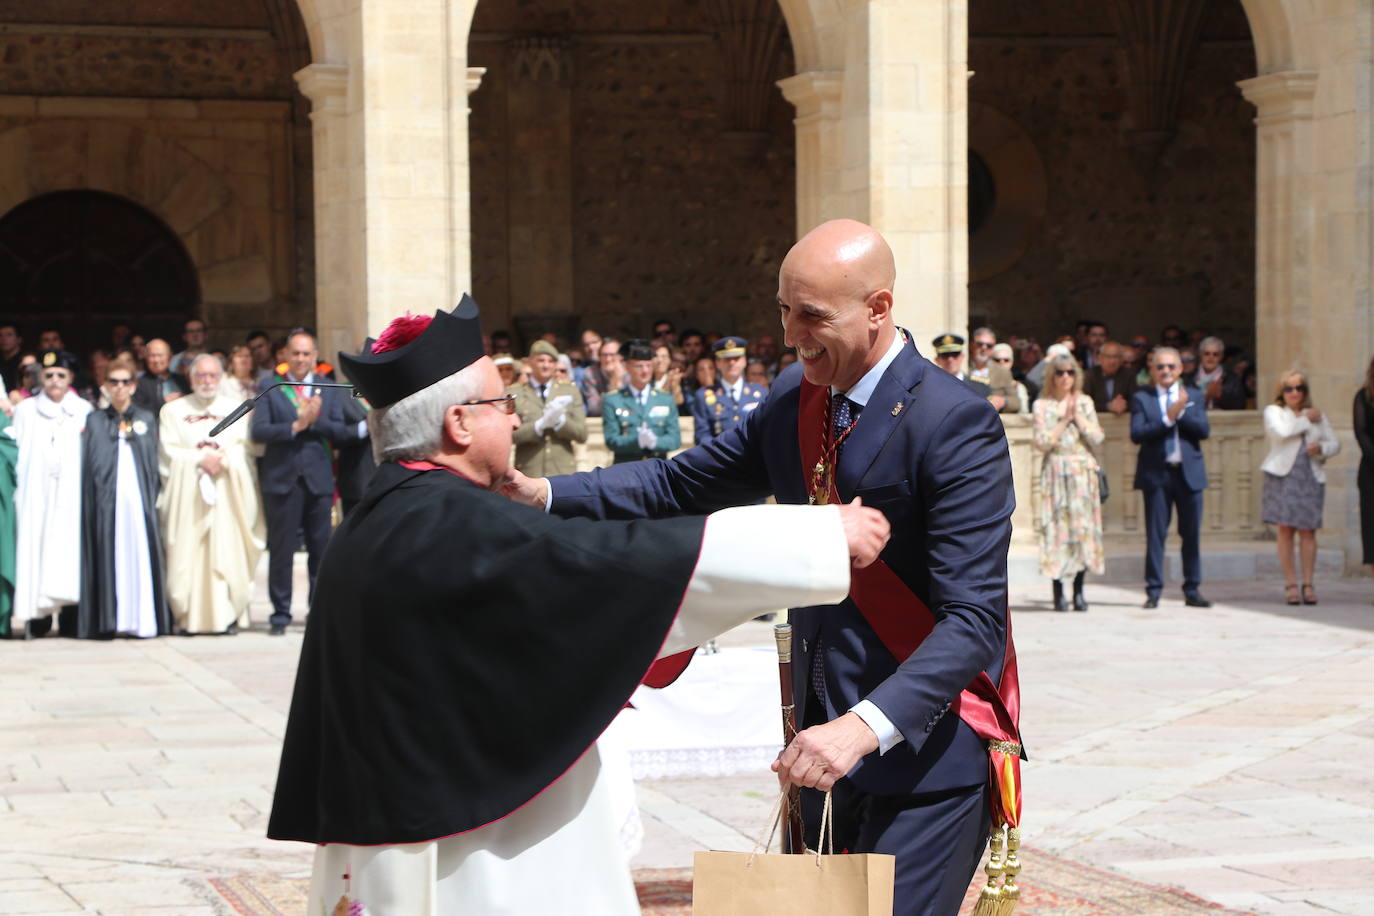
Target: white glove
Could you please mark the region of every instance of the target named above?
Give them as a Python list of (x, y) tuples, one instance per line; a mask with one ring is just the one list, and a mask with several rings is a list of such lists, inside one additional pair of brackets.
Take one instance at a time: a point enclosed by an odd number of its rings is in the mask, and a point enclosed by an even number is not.
[(536, 432), (541, 435), (547, 430), (551, 429), (556, 430), (562, 427), (566, 420), (567, 407), (572, 403), (572, 396), (564, 395), (553, 399), (546, 404), (543, 414), (535, 423)]
[(647, 450), (655, 450), (657, 443), (657, 437), (647, 426), (639, 427), (638, 434), (638, 443), (641, 448)]

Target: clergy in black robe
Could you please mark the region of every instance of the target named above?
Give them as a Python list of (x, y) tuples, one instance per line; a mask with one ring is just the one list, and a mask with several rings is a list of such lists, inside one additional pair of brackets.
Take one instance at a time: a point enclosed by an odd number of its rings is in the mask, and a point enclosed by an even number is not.
[(82, 581), (75, 635), (80, 638), (108, 638), (118, 635), (146, 637), (170, 632), (170, 620), (164, 587), (164, 555), (156, 503), (160, 485), (156, 415), (131, 403), (134, 379), (128, 369), (112, 369), (105, 385), (112, 406), (92, 411), (87, 418), (83, 444), (82, 483)]
[[(638, 911), (615, 824), (609, 822), (596, 741), (656, 660), (806, 592), (834, 604), (848, 592), (850, 555), (859, 563), (882, 548), (887, 528), (880, 514), (861, 507), (744, 507), (719, 515), (650, 521), (564, 520), (489, 492), (509, 470), (512, 435), (520, 423), (493, 363), (483, 353), (475, 306), (467, 299), (459, 309), (417, 322), (399, 318), (367, 356), (339, 358), (374, 410), (371, 421), (381, 463), (360, 503), (335, 533), (322, 560), (297, 674), (267, 835), (317, 843), (310, 911), (332, 908), (342, 894), (378, 913), (539, 912), (609, 916)], [(850, 535), (850, 520), (867, 529), (865, 548)]]

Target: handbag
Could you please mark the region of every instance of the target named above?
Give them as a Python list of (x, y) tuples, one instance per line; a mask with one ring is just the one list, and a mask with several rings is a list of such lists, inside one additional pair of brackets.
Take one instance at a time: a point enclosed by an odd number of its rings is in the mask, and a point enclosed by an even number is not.
[(1099, 467), (1096, 471), (1099, 485), (1100, 502), (1105, 503), (1110, 495), (1110, 491), (1107, 474)]
[(821, 827), (822, 847), (828, 839), (829, 855), (819, 850), (802, 854), (772, 854), (768, 852), (781, 817), (785, 794), (776, 803), (767, 839), (750, 853), (704, 851), (694, 854), (693, 916), (793, 916), (800, 913), (822, 913), (828, 916), (888, 916), (892, 913), (896, 857), (884, 854), (833, 854), (833, 826), (831, 822), (831, 796), (827, 792)]

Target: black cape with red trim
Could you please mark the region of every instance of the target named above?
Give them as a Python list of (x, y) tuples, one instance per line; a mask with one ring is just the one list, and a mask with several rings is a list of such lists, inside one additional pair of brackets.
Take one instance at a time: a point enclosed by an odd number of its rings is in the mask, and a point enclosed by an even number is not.
[(705, 526), (703, 517), (624, 522), (567, 521), (510, 501), (445, 470), (417, 471), (389, 463), (378, 469), (362, 501), (333, 536), (322, 561), (301, 654), (268, 830), (271, 839), (375, 845), (428, 841), (476, 829), (512, 813), (558, 779), (590, 747), (628, 700), (664, 643), (695, 567)]

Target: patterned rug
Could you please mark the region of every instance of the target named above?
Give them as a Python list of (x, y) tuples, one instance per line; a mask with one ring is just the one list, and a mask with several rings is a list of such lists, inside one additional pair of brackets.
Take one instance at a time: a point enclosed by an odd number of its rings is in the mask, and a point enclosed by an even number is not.
[[(1176, 888), (1151, 885), (1045, 853), (1023, 848), (1023, 896), (1016, 916), (1182, 916), (1205, 913), (1209, 916), (1249, 916), (1205, 901)], [(242, 874), (208, 879), (200, 885), (209, 890), (207, 898), (223, 916), (298, 916), (306, 911), (309, 879), (257, 874)], [(691, 869), (639, 869), (634, 872), (636, 887), (644, 916), (691, 916)], [(969, 913), (983, 883), (980, 877), (970, 888), (962, 913)]]

